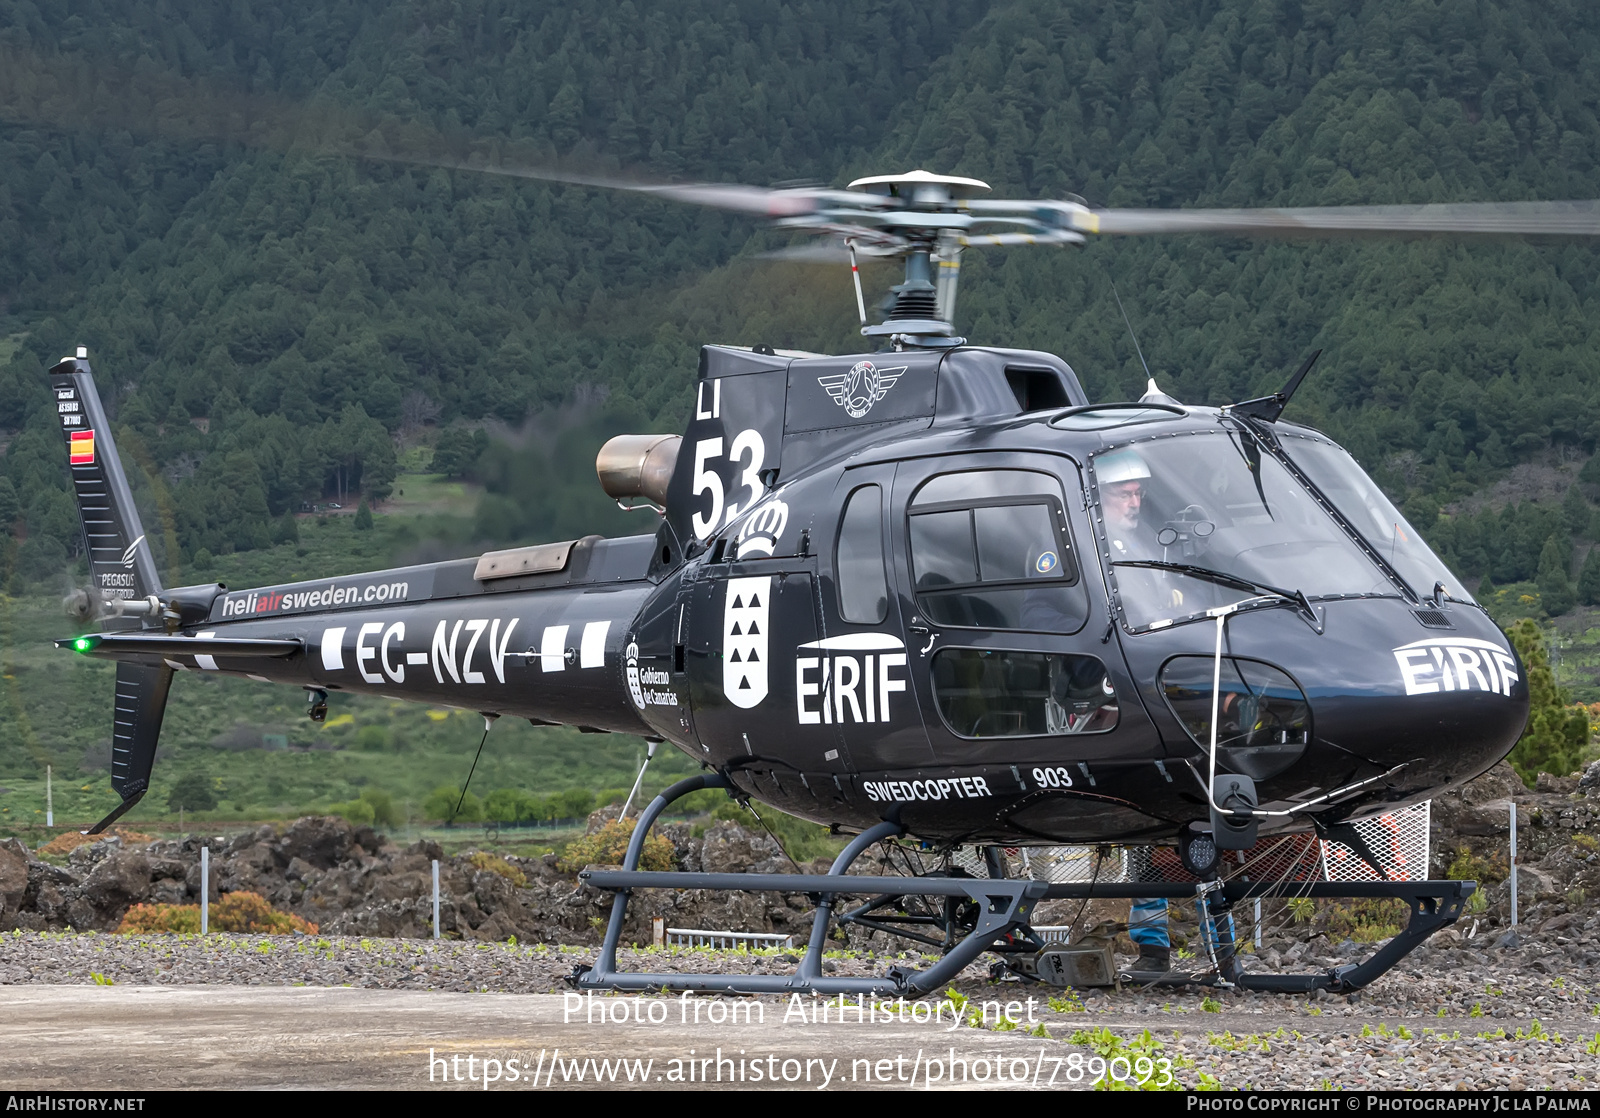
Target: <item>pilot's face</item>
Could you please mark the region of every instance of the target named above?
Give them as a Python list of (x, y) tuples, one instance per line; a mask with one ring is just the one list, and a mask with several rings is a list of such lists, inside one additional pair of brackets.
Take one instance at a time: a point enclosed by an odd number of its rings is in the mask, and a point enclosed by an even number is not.
[(1139, 480), (1130, 480), (1111, 484), (1102, 488), (1102, 497), (1109, 525), (1116, 531), (1128, 532), (1138, 526), (1143, 496), (1143, 483)]

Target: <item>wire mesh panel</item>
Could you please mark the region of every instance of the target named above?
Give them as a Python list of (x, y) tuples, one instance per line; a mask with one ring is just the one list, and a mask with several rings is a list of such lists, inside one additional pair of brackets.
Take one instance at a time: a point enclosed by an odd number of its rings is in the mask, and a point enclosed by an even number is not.
[[(1005, 873), (1008, 878), (1018, 879), (1029, 878), (1054, 884), (1097, 881), (1110, 883), (1134, 880), (1132, 875), (1134, 847), (1064, 845), (1045, 847), (1003, 847)], [(975, 877), (989, 877), (981, 846), (961, 846), (952, 851), (951, 860), (954, 865)]]
[[(1003, 862), (1007, 878), (1029, 878), (1053, 883), (1159, 881), (1194, 881), (1180, 863), (1175, 847), (1138, 847), (1067, 845), (1044, 847), (1003, 848)], [(1381, 878), (1345, 843), (1318, 839), (1312, 832), (1262, 837), (1250, 850), (1224, 852), (1222, 875), (1229, 878), (1242, 874), (1256, 881), (1377, 881)], [(1353, 823), (1355, 828), (1392, 881), (1427, 880), (1429, 873), (1431, 804), (1427, 802)], [(951, 852), (951, 864), (974, 877), (990, 876), (981, 846), (961, 846)]]
[[(1391, 881), (1421, 881), (1429, 878), (1431, 802), (1424, 802), (1401, 810), (1355, 822), (1354, 827)], [(1377, 881), (1381, 878), (1356, 852), (1342, 842), (1324, 840), (1320, 843), (1327, 881)]]
[(1052, 883), (1089, 882), (1125, 882), (1130, 880), (1130, 849), (1125, 847), (1059, 846), (1026, 850), (1027, 877)]

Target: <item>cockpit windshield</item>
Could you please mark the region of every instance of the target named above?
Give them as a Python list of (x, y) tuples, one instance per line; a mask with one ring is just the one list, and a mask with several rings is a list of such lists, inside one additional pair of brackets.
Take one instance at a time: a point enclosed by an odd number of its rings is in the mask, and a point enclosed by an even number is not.
[(1280, 438), (1280, 444), (1291, 460), (1419, 595), (1432, 596), (1436, 584), (1442, 583), (1446, 596), (1466, 602), (1474, 601), (1464, 587), (1349, 454), (1335, 444), (1307, 435), (1295, 434)]
[[(1206, 610), (1256, 596), (1254, 592), (1225, 585), (1226, 576), (1302, 594), (1311, 600), (1339, 596), (1398, 595), (1398, 588), (1282, 463), (1248, 431), (1232, 430), (1150, 439), (1101, 452), (1090, 459), (1102, 531), (1126, 623), (1134, 630), (1202, 615)], [(1189, 572), (1118, 564), (1151, 561), (1196, 569)]]

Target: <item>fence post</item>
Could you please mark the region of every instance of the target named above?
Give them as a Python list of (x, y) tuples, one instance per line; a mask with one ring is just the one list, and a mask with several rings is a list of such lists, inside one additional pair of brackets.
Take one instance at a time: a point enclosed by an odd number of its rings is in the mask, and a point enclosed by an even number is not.
[(433, 935), (434, 940), (440, 939), (440, 888), (439, 861), (435, 858), (432, 862), (432, 913)]
[(209, 845), (207, 841), (201, 849), (200, 922), (200, 932), (203, 936), (208, 933), (209, 901)]
[(47, 764), (47, 807), (46, 811), (47, 819), (46, 821), (47, 827), (53, 827), (53, 797), (52, 774), (52, 767)]
[(1261, 900), (1258, 896), (1254, 902), (1254, 946), (1259, 950), (1262, 945), (1261, 914)]
[(652, 937), (653, 945), (658, 948), (665, 948), (666, 942), (665, 922), (664, 917), (655, 917), (652, 921)]
[(1518, 886), (1517, 863), (1517, 813), (1514, 801), (1509, 804), (1510, 838), (1510, 888), (1511, 892), (1510, 911), (1511, 927), (1516, 928), (1518, 921)]

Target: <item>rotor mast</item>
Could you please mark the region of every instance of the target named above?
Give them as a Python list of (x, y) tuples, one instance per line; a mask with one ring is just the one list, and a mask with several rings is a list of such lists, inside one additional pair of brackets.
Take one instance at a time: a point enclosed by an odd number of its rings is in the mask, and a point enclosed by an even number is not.
[(915, 170), (906, 174), (863, 178), (851, 182), (848, 188), (885, 196), (901, 203), (879, 217), (879, 230), (899, 240), (898, 254), (904, 256), (904, 280), (892, 289), (884, 323), (862, 327), (863, 335), (889, 338), (896, 346), (906, 344), (942, 348), (963, 344), (965, 339), (954, 334), (953, 321), (964, 234), (974, 219), (962, 210), (966, 197), (991, 189), (979, 180)]

